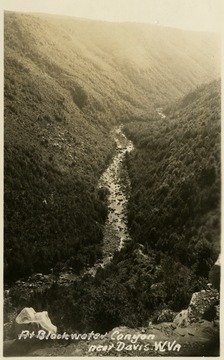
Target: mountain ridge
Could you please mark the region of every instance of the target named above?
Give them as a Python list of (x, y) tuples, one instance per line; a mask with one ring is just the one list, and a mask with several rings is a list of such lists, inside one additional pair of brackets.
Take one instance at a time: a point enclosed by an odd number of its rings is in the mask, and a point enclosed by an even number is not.
[[(61, 54), (66, 53), (63, 43), (67, 41), (68, 45), (75, 47), (70, 55), (75, 56), (75, 60), (80, 67), (80, 76), (77, 68), (75, 71), (77, 80), (81, 79), (90, 85), (91, 77), (86, 72), (86, 65), (90, 66), (92, 72), (92, 66), (99, 66), (100, 71), (106, 70), (112, 85), (116, 78), (111, 74), (113, 62), (118, 65), (117, 74), (120, 85), (116, 82), (116, 86), (121, 86), (121, 90), (124, 91), (124, 86), (122, 78), (119, 72), (124, 70), (126, 82), (128, 81), (130, 97), (133, 91), (133, 85), (138, 85), (138, 88), (145, 101), (148, 101), (144, 94), (143, 90), (151, 90), (148, 84), (138, 71), (147, 71), (144, 76), (153, 76), (156, 71), (158, 85), (163, 83), (163, 79), (160, 79), (156, 63), (163, 65), (162, 71), (164, 72), (164, 66), (169, 66), (171, 72), (177, 72), (183, 84), (183, 79), (189, 85), (184, 92), (189, 92), (192, 81), (192, 87), (199, 79), (199, 83), (209, 81), (218, 76), (219, 68), (218, 62), (216, 58), (211, 61), (207, 53), (216, 54), (215, 48), (216, 36), (210, 34), (205, 36), (194, 33), (192, 38), (186, 31), (171, 30), (166, 34), (167, 30), (163, 28), (137, 24), (131, 25), (121, 24), (117, 25), (109, 23), (104, 23), (103, 30), (97, 21), (82, 21), (65, 18), (50, 16), (44, 16), (44, 20), (37, 16), (31, 16), (22, 14), (18, 20), (14, 19), (16, 25), (22, 34), (28, 24), (31, 28), (30, 35), (34, 54), (32, 56), (34, 63), (44, 51), (44, 45), (48, 46), (47, 50), (52, 60), (56, 55), (52, 43), (56, 42), (58, 50), (60, 49)], [(181, 74), (183, 66), (187, 69), (194, 66), (194, 75), (188, 70), (187, 77)], [(69, 74), (68, 66), (73, 66), (64, 58), (64, 63), (60, 64)], [(83, 74), (82, 65), (79, 61), (80, 56), (87, 60)], [(154, 53), (156, 57), (151, 65), (153, 67), (150, 71), (149, 65), (152, 61), (150, 53)], [(174, 53), (177, 57), (176, 64), (169, 64), (169, 60), (174, 59)], [(191, 52), (189, 57), (187, 53), (188, 46), (192, 47)], [(204, 65), (201, 68), (196, 66), (198, 62)], [(170, 52), (168, 58), (163, 48)], [(184, 44), (184, 48), (180, 49), (181, 40)], [(34, 30), (35, 26), (39, 31), (40, 36)], [(170, 91), (165, 90), (168, 99)], [(27, 37), (25, 47), (30, 42)], [(167, 37), (167, 45), (164, 41), (164, 36)], [(140, 78), (140, 83), (136, 78), (137, 74)], [(160, 86), (160, 91), (163, 92), (163, 86)], [(203, 45), (203, 41), (207, 42), (207, 46)], [(21, 21), (23, 21), (23, 26), (21, 31)], [(60, 40), (60, 44), (56, 41), (58, 37)], [(54, 40), (52, 37), (52, 30), (54, 33)], [(208, 75), (210, 71), (211, 76), (206, 79)], [(156, 54), (159, 50), (159, 58)], [(175, 84), (175, 88), (181, 85)], [(43, 27), (47, 26), (48, 31)], [(133, 65), (137, 67), (135, 71)], [(178, 72), (175, 67), (179, 67)], [(98, 77), (102, 81), (103, 77)], [(156, 87), (150, 91), (155, 91)], [(196, 59), (192, 61), (191, 57)], [(169, 85), (172, 87), (172, 81)], [(180, 92), (179, 96), (184, 94)], [(143, 81), (143, 85), (139, 84)], [(131, 96), (133, 101), (134, 96)]]

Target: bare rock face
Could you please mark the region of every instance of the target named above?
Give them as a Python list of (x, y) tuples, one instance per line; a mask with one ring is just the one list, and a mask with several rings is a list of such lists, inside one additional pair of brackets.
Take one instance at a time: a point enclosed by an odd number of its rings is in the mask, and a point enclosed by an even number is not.
[(216, 308), (219, 303), (219, 294), (218, 290), (211, 288), (193, 293), (190, 303), (187, 309), (183, 310), (177, 314), (173, 322), (176, 326), (181, 327), (186, 327), (191, 323), (203, 319), (209, 320), (209, 321), (217, 319), (218, 315), (217, 316), (218, 312)]
[(33, 331), (36, 332), (39, 330), (44, 330), (47, 332), (56, 333), (57, 331), (57, 327), (52, 324), (47, 311), (40, 312), (36, 312), (33, 308), (24, 308), (15, 319), (14, 328), (16, 335), (20, 334), (23, 330), (27, 330), (31, 332)]
[[(218, 305), (219, 301), (219, 292), (215, 289), (210, 288), (212, 289), (204, 290), (200, 291), (193, 294), (190, 302), (188, 310), (189, 312), (189, 317), (191, 321), (200, 320), (201, 318), (205, 318), (210, 315), (211, 319), (208, 318), (207, 320), (212, 320), (212, 316), (214, 319), (216, 313), (215, 309), (215, 305)], [(212, 311), (214, 313), (214, 317), (212, 313)]]

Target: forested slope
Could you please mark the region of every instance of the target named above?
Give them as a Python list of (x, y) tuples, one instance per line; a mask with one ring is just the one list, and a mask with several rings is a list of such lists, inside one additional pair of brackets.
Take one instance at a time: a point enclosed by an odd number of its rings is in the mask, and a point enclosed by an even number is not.
[[(165, 109), (166, 119), (152, 118), (143, 122), (135, 121), (126, 124), (125, 131), (135, 144), (135, 149), (126, 159), (132, 187), (128, 210), (129, 216), (129, 225), (133, 242), (115, 255), (112, 262), (104, 271), (98, 272), (96, 278), (86, 278), (65, 290), (63, 300), (64, 304), (69, 304), (69, 311), (61, 310), (61, 303), (59, 299), (60, 287), (54, 286), (46, 292), (44, 302), (47, 306), (48, 299), (57, 299), (51, 302), (52, 316), (60, 314), (62, 319), (60, 325), (63, 329), (76, 327), (83, 331), (95, 330), (101, 332), (107, 331), (116, 326), (126, 326), (135, 327), (147, 325), (149, 320), (155, 322), (162, 309), (179, 311), (187, 307), (193, 293), (205, 289), (208, 282), (208, 273), (220, 251), (220, 113), (221, 109), (220, 96), (220, 80), (200, 87), (169, 107)], [(34, 296), (29, 302), (38, 306), (39, 296)], [(74, 315), (70, 317), (71, 310)]]
[[(5, 279), (7, 283), (37, 272), (49, 273), (52, 267), (55, 282), (39, 290), (12, 284), (10, 291), (11, 310), (31, 306), (37, 311), (47, 310), (53, 322), (61, 333), (65, 330), (69, 332), (107, 331), (117, 326), (139, 327), (157, 319), (158, 313), (166, 307), (178, 312), (189, 304), (192, 293), (206, 287), (208, 272), (220, 250), (220, 81), (215, 81), (220, 75), (218, 38), (213, 34), (188, 32), (156, 26), (135, 24), (116, 24), (45, 15), (5, 13), (4, 94), (5, 167), (4, 238)], [(105, 199), (97, 188), (99, 178), (113, 155), (114, 143), (109, 131), (121, 122), (125, 122), (125, 132), (134, 142), (135, 150), (125, 159), (132, 184), (128, 211), (130, 231), (133, 241), (114, 256), (113, 260), (93, 278), (87, 274), (63, 285), (58, 280), (59, 270), (71, 268), (76, 274), (101, 256), (102, 231), (107, 211)], [(166, 117), (162, 119), (158, 114), (157, 107), (163, 107)], [(209, 85), (197, 86), (212, 81)]]
[(180, 101), (165, 110), (166, 118), (158, 119), (140, 123), (133, 122), (126, 126), (126, 132), (133, 140), (136, 145), (136, 149), (127, 159), (132, 186), (132, 192), (129, 204), (129, 220), (130, 230), (134, 240), (145, 245), (148, 249), (152, 248), (172, 256), (173, 260), (180, 262), (193, 270), (197, 275), (206, 277), (220, 250), (220, 146), (220, 114), (221, 110), (220, 93), (220, 81), (215, 81), (208, 85), (202, 86), (187, 95)]
[(4, 219), (5, 259), (6, 281), (11, 281), (34, 272), (48, 272), (53, 267), (71, 266), (75, 271), (79, 271), (84, 265), (91, 264), (100, 256), (102, 229), (106, 213), (105, 201), (98, 195), (97, 184), (100, 175), (109, 162), (114, 144), (110, 137), (110, 131), (115, 123), (133, 118), (143, 119), (148, 116), (149, 111), (169, 100), (177, 98), (202, 82), (215, 79), (219, 73), (219, 51), (218, 40), (215, 35), (188, 32), (148, 25), (130, 24), (116, 24), (45, 15), (12, 13), (6, 11), (4, 29), (4, 142), (5, 184)]
[[(134, 121), (125, 125), (125, 132), (134, 142), (135, 148), (126, 158), (132, 188), (128, 206), (129, 226), (133, 241), (114, 256), (113, 260), (103, 271), (98, 271), (95, 278), (87, 276), (71, 285), (63, 288), (63, 298), (60, 285), (54, 284), (42, 295), (35, 293), (27, 300), (17, 291), (14, 296), (21, 305), (35, 306), (36, 309), (47, 308), (62, 331), (76, 328), (80, 331), (91, 331), (104, 332), (118, 326), (128, 326), (134, 328), (141, 326), (148, 326), (149, 321), (156, 322), (159, 314), (166, 308), (174, 312), (187, 308), (193, 293), (206, 288), (208, 281), (208, 272), (216, 260), (220, 250), (220, 115), (221, 108), (220, 99), (220, 80), (211, 83), (201, 86), (164, 110), (166, 118), (155, 117), (145, 121)], [(207, 314), (209, 322), (212, 314)]]

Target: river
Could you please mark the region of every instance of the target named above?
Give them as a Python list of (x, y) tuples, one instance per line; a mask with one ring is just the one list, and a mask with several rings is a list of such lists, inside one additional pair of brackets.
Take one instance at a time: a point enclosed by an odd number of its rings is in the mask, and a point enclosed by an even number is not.
[(127, 206), (130, 188), (130, 182), (127, 170), (124, 161), (126, 154), (131, 152), (134, 148), (133, 142), (129, 141), (123, 132), (123, 126), (121, 125), (113, 130), (112, 135), (116, 143), (116, 152), (110, 164), (101, 177), (99, 181), (99, 188), (106, 188), (109, 194), (107, 199), (108, 205), (108, 214), (103, 233), (103, 243), (102, 248), (103, 258), (96, 263), (92, 268), (87, 271), (90, 275), (94, 276), (98, 268), (103, 267), (110, 262), (115, 252), (123, 247), (131, 240), (128, 229), (127, 210)]

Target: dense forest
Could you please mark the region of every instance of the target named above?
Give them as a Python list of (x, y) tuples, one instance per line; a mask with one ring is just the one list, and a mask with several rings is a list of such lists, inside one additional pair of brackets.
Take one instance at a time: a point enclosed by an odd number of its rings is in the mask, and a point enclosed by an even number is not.
[[(59, 331), (107, 331), (117, 326), (139, 327), (155, 321), (161, 309), (167, 309), (176, 312), (187, 306), (193, 292), (203, 289), (208, 282), (208, 273), (220, 251), (220, 111), (220, 63), (218, 40), (215, 34), (198, 33), (144, 24), (116, 24), (46, 15), (10, 13), (5, 14), (4, 41), (4, 246), (5, 286), (10, 288), (10, 300), (5, 310), (9, 312), (31, 306), (37, 311), (46, 310)], [(101, 259), (104, 226), (108, 211), (107, 192), (98, 188), (100, 177), (114, 157), (116, 145), (111, 135), (114, 127), (124, 123), (124, 132), (133, 142), (135, 149), (125, 157), (125, 166), (130, 178), (130, 191), (128, 205), (128, 226), (132, 240), (113, 256), (112, 260), (93, 277), (82, 271)], [(37, 290), (17, 287), (16, 280), (21, 279), (25, 282), (29, 276), (36, 273), (51, 274), (54, 280), (51, 285)], [(60, 284), (59, 275), (69, 270), (76, 279), (70, 283)]]
[[(4, 199), (4, 228), (5, 248), (4, 255), (5, 281), (10, 282), (36, 272), (49, 272), (51, 268), (71, 267), (78, 272), (87, 264), (92, 264), (101, 254), (102, 228), (107, 212), (105, 200), (99, 192), (97, 186), (99, 177), (109, 162), (114, 145), (109, 136), (111, 125), (99, 118), (95, 120), (90, 114), (84, 115), (81, 109), (84, 105), (85, 93), (81, 88), (76, 87), (76, 93), (71, 88), (67, 94), (65, 88), (68, 84), (59, 83), (50, 74), (50, 67), (44, 71), (32, 63), (20, 59), (22, 48), (18, 52), (18, 57), (11, 53), (18, 51), (17, 38), (22, 35), (18, 28), (8, 39), (8, 26), (13, 26), (13, 17), (6, 17), (4, 102), (5, 106), (4, 179), (5, 194)], [(24, 46), (29, 50), (29, 41)], [(34, 61), (39, 61), (37, 56)]]
[(136, 149), (125, 158), (130, 176), (132, 189), (129, 204), (129, 225), (133, 241), (125, 248), (115, 254), (112, 262), (103, 270), (98, 271), (95, 278), (87, 275), (69, 286), (63, 287), (63, 298), (61, 294), (61, 285), (56, 282), (43, 294), (35, 290), (28, 300), (24, 292), (15, 290), (14, 299), (23, 306), (34, 306), (38, 309), (46, 308), (61, 330), (94, 331), (104, 332), (121, 325), (130, 327), (147, 326), (149, 321), (156, 322), (157, 317), (162, 309), (169, 309), (174, 312), (181, 310), (187, 306), (193, 293), (207, 287), (208, 273), (220, 250), (220, 80), (200, 87), (164, 110), (166, 118), (156, 115), (149, 120), (132, 122), (125, 125), (126, 134), (133, 139)]
[[(110, 131), (115, 123), (135, 119), (144, 119), (153, 108), (170, 99), (178, 98), (190, 89), (204, 81), (212, 80), (219, 73), (219, 57), (215, 55), (211, 59), (203, 55), (209, 50), (213, 54), (218, 54), (218, 40), (215, 35), (195, 33), (138, 24), (116, 24), (54, 16), (5, 12), (4, 23), (4, 183), (5, 190), (4, 206), (4, 262), (6, 283), (37, 272), (49, 272), (52, 267), (70, 267), (77, 272), (101, 256), (102, 227), (107, 211), (104, 197), (98, 193), (97, 185), (100, 176), (109, 162), (115, 145), (110, 136)], [(186, 50), (184, 56), (177, 45), (184, 39)], [(176, 58), (176, 63), (169, 61), (171, 55)], [(173, 81), (170, 89), (171, 78), (178, 79), (176, 85)]]
[(185, 96), (183, 100), (164, 110), (166, 117), (154, 119), (150, 121), (138, 123), (134, 122), (126, 125), (126, 132), (133, 140), (136, 145), (136, 150), (132, 152), (127, 161), (132, 187), (131, 197), (129, 203), (129, 223), (131, 234), (134, 240), (146, 246), (166, 253), (190, 268), (198, 275), (206, 276), (220, 249), (220, 156), (220, 131), (221, 123), (220, 82), (216, 81), (206, 86), (202, 86)]

